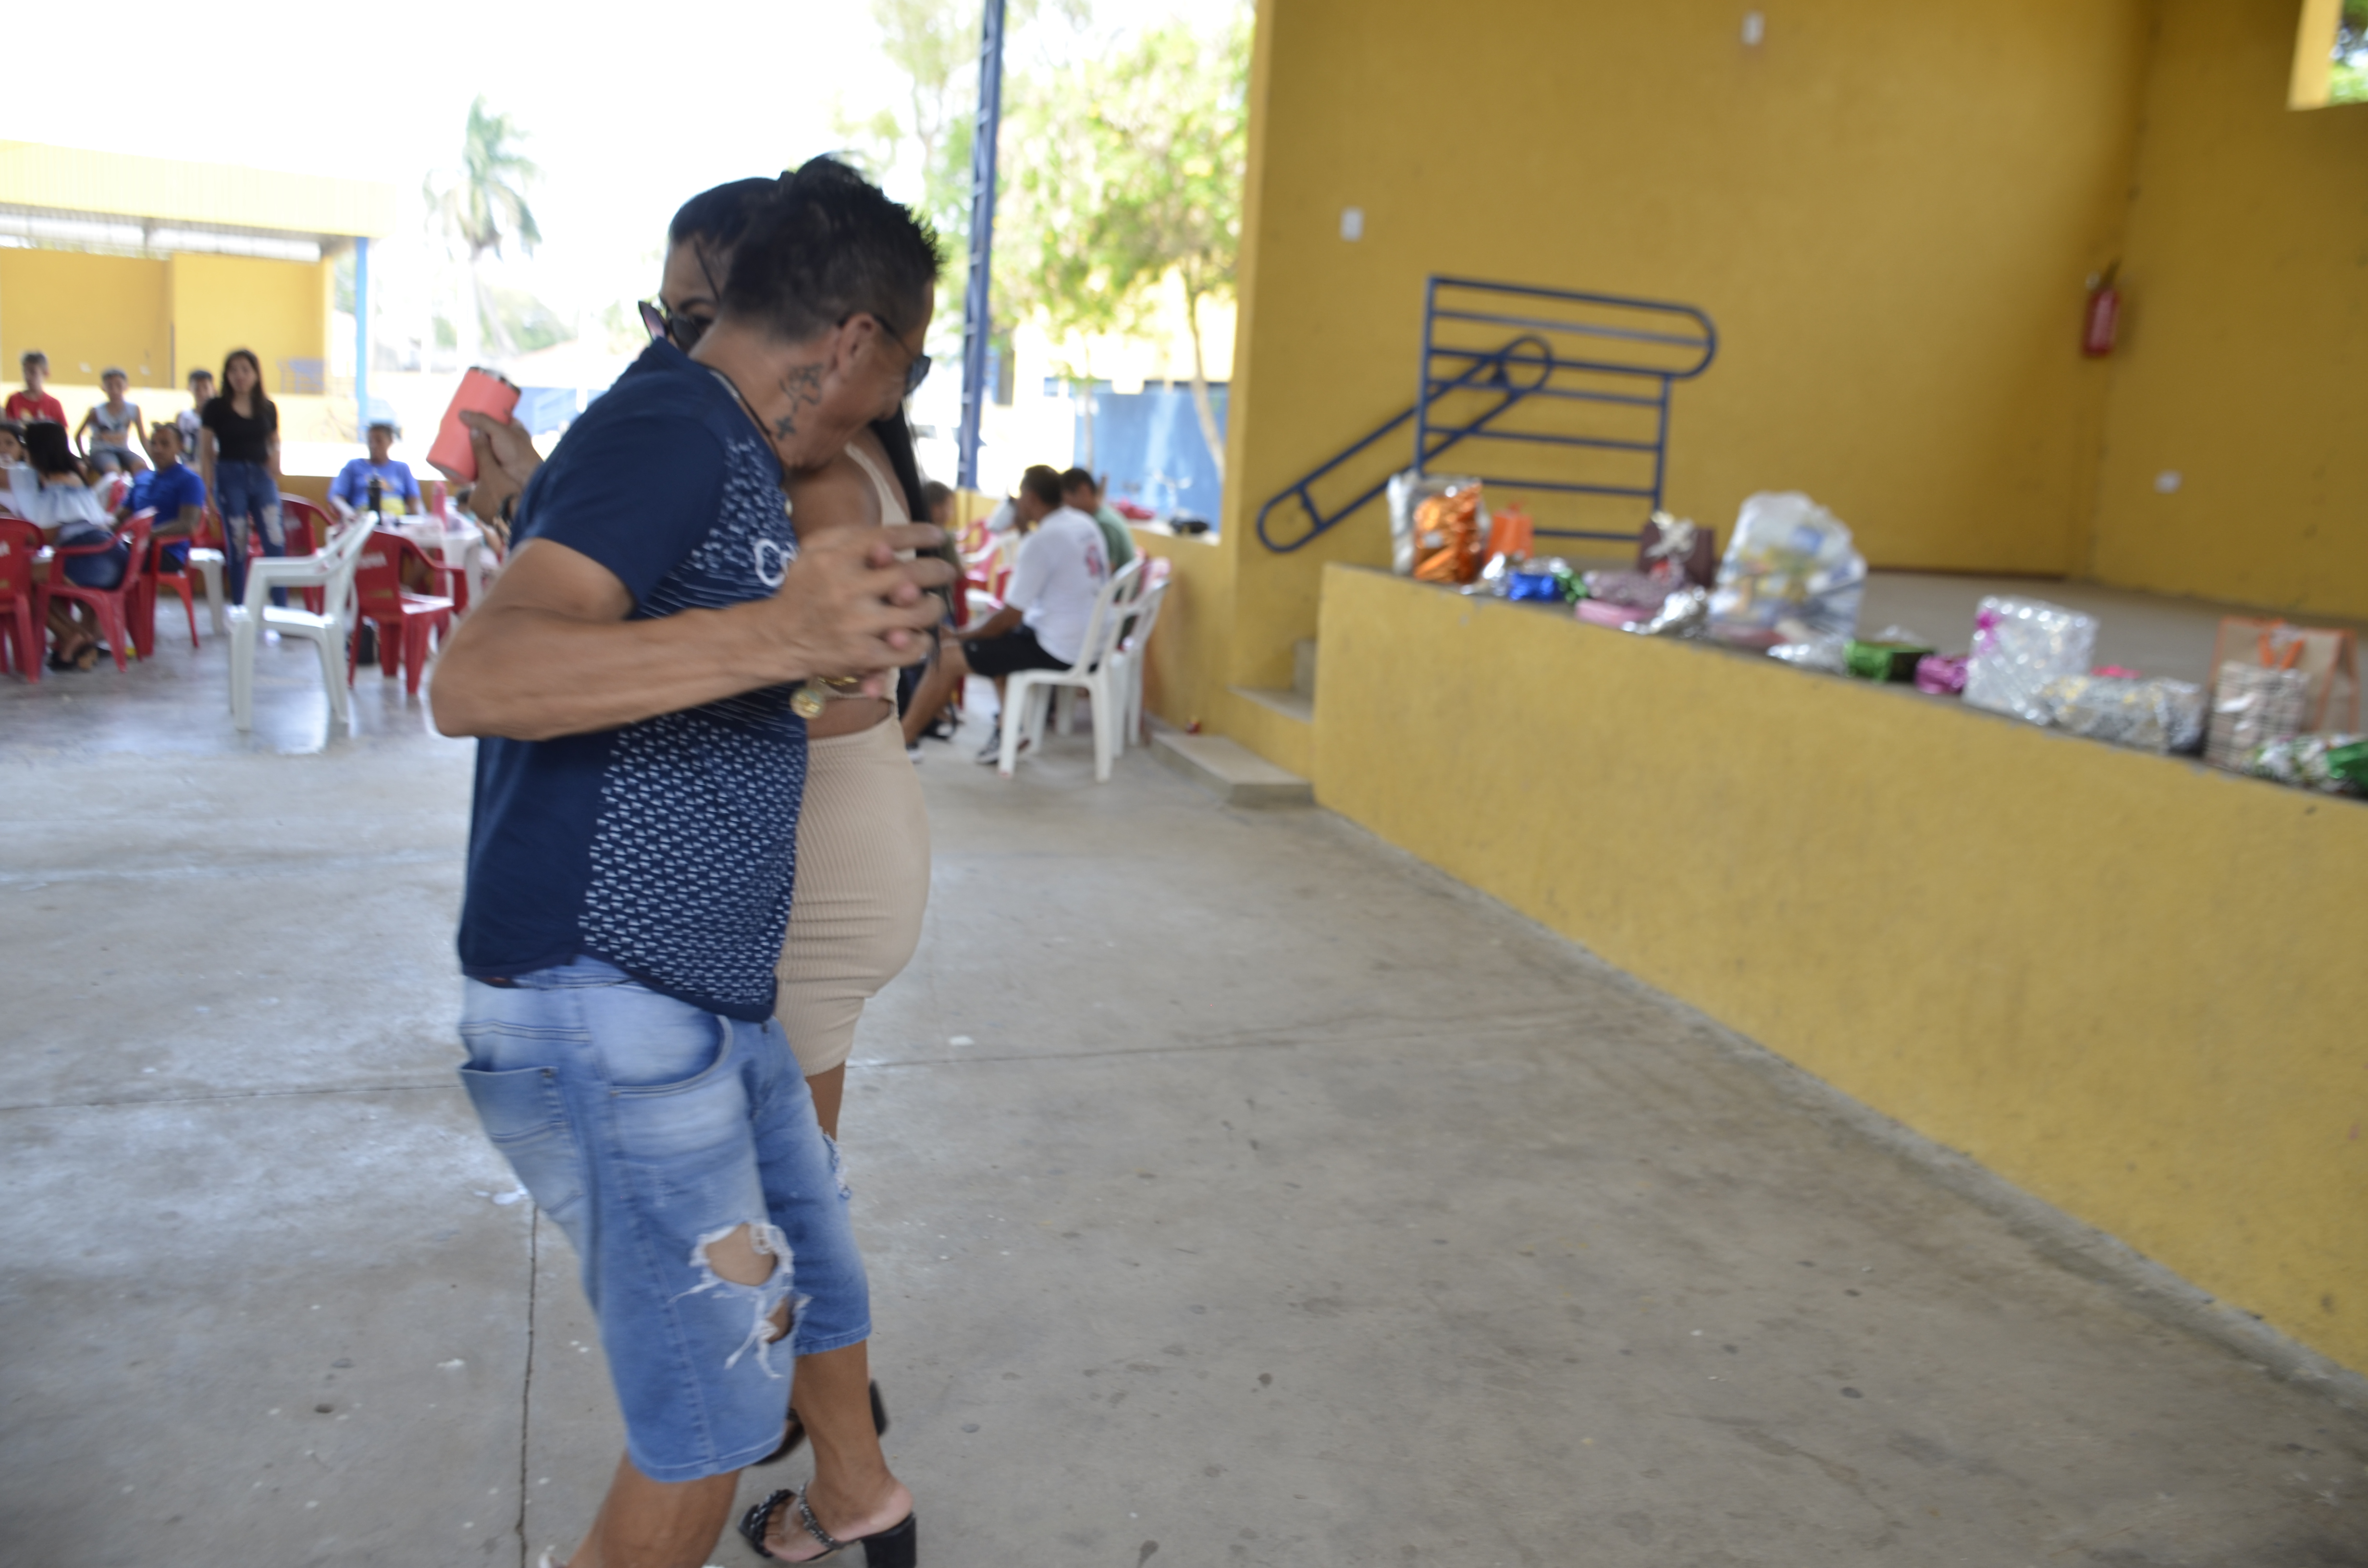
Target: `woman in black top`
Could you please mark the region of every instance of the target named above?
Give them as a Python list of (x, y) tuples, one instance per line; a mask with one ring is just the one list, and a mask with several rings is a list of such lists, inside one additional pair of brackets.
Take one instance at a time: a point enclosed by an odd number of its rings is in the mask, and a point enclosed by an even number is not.
[[(286, 554), (279, 505), (279, 445), (276, 407), (263, 392), (258, 358), (243, 347), (229, 352), (222, 369), (222, 393), (209, 401), (202, 412), (201, 474), (224, 524), (226, 588), (232, 603), (244, 603), (250, 525), (259, 528), (264, 554), (277, 557)], [(274, 603), (285, 603), (284, 591), (274, 591)]]

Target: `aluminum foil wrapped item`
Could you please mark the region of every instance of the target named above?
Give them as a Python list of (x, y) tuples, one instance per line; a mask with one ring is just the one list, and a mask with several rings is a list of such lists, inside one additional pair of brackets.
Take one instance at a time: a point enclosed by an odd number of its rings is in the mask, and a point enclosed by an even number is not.
[(2191, 683), (2163, 678), (2130, 678), (2096, 675), (2078, 675), (2055, 677), (2042, 687), (2040, 697), (2052, 723), (2075, 734), (2162, 754), (2191, 753), (2202, 748), (2206, 706), (2203, 689)]
[(2040, 694), (2047, 683), (2060, 676), (2083, 675), (2089, 669), (2098, 623), (2093, 618), (2044, 601), (2009, 596), (1985, 597), (1978, 607), (1973, 647), (1967, 665), (1964, 699), (1969, 705), (2011, 714), (2041, 725), (2051, 722), (2050, 710)]
[(1764, 649), (1803, 639), (1783, 634), (1779, 621), (1800, 621), (1811, 633), (1848, 638), (1855, 632), (1868, 568), (1853, 546), (1850, 529), (1828, 511), (1800, 493), (1759, 493), (1745, 499), (1710, 601), (1711, 637), (1731, 644)]
[(1848, 653), (1850, 639), (1845, 636), (1823, 633), (1805, 633), (1795, 640), (1781, 642), (1768, 650), (1769, 656), (1804, 669), (1836, 675), (1848, 673)]
[(1442, 583), (1464, 584), (1475, 581), (1483, 565), (1490, 518), (1481, 496), (1481, 481), (1474, 476), (1429, 475), (1411, 469), (1392, 476), (1387, 488), (1393, 542), (1393, 569), (1398, 574)]
[(1628, 631), (1648, 635), (1685, 638), (1699, 638), (1704, 634), (1708, 622), (1708, 592), (1702, 587), (1689, 585), (1667, 595), (1661, 606), (1649, 619), (1629, 624), (1622, 629)]
[(2340, 733), (2328, 734), (2314, 733), (2270, 742), (2255, 748), (2246, 761), (2244, 772), (2291, 785), (2314, 789), (2329, 793), (2368, 795), (2368, 736)]

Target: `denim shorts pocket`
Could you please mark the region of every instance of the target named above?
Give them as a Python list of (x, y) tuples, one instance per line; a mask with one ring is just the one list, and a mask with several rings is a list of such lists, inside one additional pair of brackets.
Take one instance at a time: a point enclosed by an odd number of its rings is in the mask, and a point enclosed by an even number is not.
[(509, 1162), (518, 1177), (542, 1210), (564, 1227), (573, 1221), (585, 1197), (585, 1179), (580, 1151), (555, 1069), (545, 1066), (491, 1071), (464, 1067), (458, 1072), (489, 1139)]
[[(750, 1151), (753, 1138), (749, 1096), (736, 1059), (727, 1049), (719, 1049), (715, 1059), (695, 1075), (675, 1084), (610, 1087), (610, 1101), (618, 1153), (626, 1160), (643, 1165), (704, 1165), (703, 1154)], [(719, 1047), (729, 1037), (718, 1019)]]

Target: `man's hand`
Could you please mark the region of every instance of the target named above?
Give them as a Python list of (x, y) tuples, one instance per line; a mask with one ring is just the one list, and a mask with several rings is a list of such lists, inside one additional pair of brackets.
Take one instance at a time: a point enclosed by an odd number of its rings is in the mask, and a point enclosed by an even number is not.
[(942, 560), (924, 552), (910, 560), (898, 560), (899, 551), (933, 551), (945, 537), (935, 526), (905, 524), (875, 528), (835, 528), (818, 533), (788, 567), (780, 588), (766, 605), (765, 631), (792, 678), (860, 676), (916, 663), (928, 655), (931, 631), (942, 617), (943, 604), (926, 590), (952, 582), (954, 570)]
[[(542, 461), (528, 430), (514, 419), (499, 420), (475, 411), (462, 411), (459, 416), (469, 430), (478, 474), (470, 500), (471, 509), (482, 519), (499, 520), (504, 504), (520, 493)], [(468, 483), (463, 476), (438, 463), (437, 468), (454, 483)]]

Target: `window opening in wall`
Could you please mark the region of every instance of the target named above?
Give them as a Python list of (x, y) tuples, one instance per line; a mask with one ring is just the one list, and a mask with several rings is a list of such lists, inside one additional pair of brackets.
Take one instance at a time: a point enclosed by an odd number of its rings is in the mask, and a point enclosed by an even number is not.
[(2289, 99), (2290, 108), (2303, 109), (2368, 103), (2368, 0), (2303, 0)]

